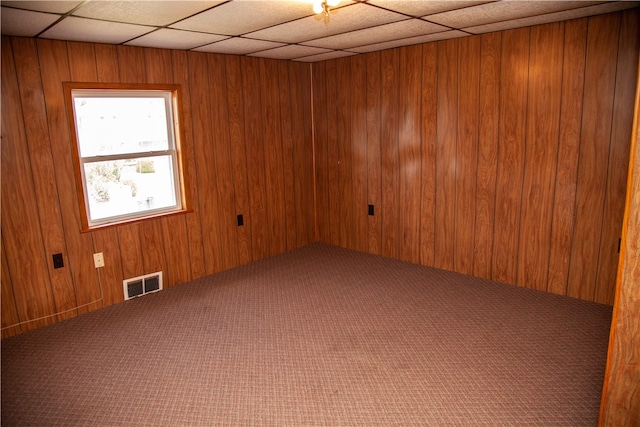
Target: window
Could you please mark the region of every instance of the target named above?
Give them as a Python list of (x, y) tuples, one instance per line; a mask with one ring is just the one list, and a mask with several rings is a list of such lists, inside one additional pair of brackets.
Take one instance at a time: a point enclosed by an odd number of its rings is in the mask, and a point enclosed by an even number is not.
[(88, 229), (172, 213), (186, 211), (182, 159), (179, 145), (178, 98), (178, 85), (113, 85), (65, 83), (65, 87), (76, 157), (76, 177), (84, 229)]

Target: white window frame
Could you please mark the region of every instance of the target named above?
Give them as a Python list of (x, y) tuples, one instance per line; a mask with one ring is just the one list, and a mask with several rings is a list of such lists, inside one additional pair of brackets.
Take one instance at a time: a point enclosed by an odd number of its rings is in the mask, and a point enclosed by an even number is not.
[[(182, 153), (180, 149), (180, 131), (179, 120), (178, 85), (136, 85), (118, 84), (64, 83), (65, 88), (75, 159), (76, 184), (79, 198), (83, 231), (119, 224), (188, 211), (185, 191), (184, 172)], [(114, 98), (164, 98), (168, 135), (168, 147), (164, 150), (157, 150), (133, 152), (111, 155), (82, 156), (78, 130), (76, 122), (75, 97)], [(85, 165), (94, 162), (147, 158), (160, 156), (169, 156), (172, 163), (174, 195), (175, 205), (100, 218), (92, 219), (85, 169)]]

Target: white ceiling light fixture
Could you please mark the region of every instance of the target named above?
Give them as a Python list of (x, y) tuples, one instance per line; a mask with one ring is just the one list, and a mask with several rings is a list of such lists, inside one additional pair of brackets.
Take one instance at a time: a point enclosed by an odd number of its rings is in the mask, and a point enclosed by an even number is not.
[(338, 6), (340, 0), (315, 0), (313, 6), (313, 11), (318, 15), (322, 14), (324, 18), (325, 24), (328, 24), (329, 20), (329, 16), (332, 7)]

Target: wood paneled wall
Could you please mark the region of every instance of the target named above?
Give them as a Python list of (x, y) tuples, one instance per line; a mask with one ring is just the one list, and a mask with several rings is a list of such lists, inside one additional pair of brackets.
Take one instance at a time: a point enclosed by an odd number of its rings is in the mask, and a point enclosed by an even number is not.
[[(640, 351), (640, 241), (640, 169), (640, 150), (637, 145), (640, 134), (640, 87), (636, 90), (635, 113), (628, 188), (626, 199), (625, 219), (623, 225), (621, 259), (618, 271), (616, 295), (614, 306), (607, 365), (604, 384), (599, 426), (635, 426), (640, 425)], [(640, 67), (638, 83), (640, 85)]]
[[(332, 244), (609, 304), (613, 301), (628, 160), (638, 49), (638, 9), (614, 14), (407, 47), (312, 64), (190, 52), (10, 37), (2, 39), (2, 337), (9, 336), (123, 300), (122, 279), (163, 270), (167, 287), (318, 240)], [(183, 125), (193, 212), (81, 234), (67, 119), (61, 83), (65, 81), (176, 83), (182, 85)], [(92, 253), (104, 252), (106, 267), (94, 270)], [(63, 253), (65, 268), (53, 269), (51, 254)], [(237, 214), (244, 214), (245, 226), (236, 227)], [(367, 204), (375, 205), (375, 216), (367, 216)]]
[[(167, 287), (271, 255), (314, 241), (313, 152), (311, 129), (310, 72), (309, 64), (189, 52), (21, 38), (2, 38), (2, 336), (5, 337), (123, 300), (122, 279), (162, 270)], [(80, 221), (67, 119), (61, 82), (177, 83), (181, 85), (184, 136), (192, 213), (80, 233)], [(96, 270), (93, 265), (93, 252), (104, 252), (106, 267)], [(65, 268), (53, 269), (51, 255), (62, 252)], [(245, 226), (237, 227), (236, 215), (243, 214)]]
[[(613, 304), (619, 241), (622, 222), (639, 48), (638, 9), (625, 12), (407, 47), (313, 64), (314, 131), (316, 150), (317, 211), (319, 240), (327, 243), (588, 300)], [(375, 216), (368, 216), (367, 204), (374, 204)]]

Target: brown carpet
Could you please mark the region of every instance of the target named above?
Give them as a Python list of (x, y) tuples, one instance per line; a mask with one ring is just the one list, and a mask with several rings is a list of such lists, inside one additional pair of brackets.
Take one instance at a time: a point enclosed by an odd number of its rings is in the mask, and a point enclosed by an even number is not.
[(58, 323), (2, 342), (2, 425), (158, 426), (275, 425), (279, 426), (544, 425), (596, 425), (603, 378), (611, 313), (611, 307), (464, 276), (319, 244), (313, 244), (280, 255)]

